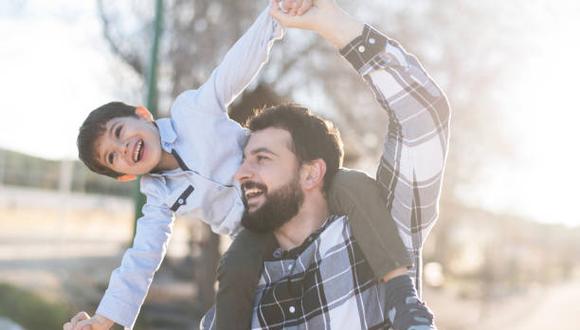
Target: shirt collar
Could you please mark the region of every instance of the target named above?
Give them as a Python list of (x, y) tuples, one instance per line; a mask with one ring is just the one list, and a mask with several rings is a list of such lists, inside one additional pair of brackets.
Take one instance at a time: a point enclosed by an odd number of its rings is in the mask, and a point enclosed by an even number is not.
[(174, 148), (174, 143), (177, 137), (177, 135), (174, 129), (172, 122), (170, 118), (164, 118), (154, 121), (159, 130), (161, 146), (165, 152), (171, 153)]

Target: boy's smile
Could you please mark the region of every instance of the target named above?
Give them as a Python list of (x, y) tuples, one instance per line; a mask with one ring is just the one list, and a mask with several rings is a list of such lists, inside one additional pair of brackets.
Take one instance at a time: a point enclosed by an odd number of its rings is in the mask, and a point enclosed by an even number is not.
[(113, 118), (106, 123), (104, 132), (96, 142), (96, 155), (99, 162), (112, 170), (122, 174), (135, 175), (142, 175), (153, 171), (161, 164), (162, 154), (158, 129), (154, 126), (152, 121), (135, 116), (125, 117)]

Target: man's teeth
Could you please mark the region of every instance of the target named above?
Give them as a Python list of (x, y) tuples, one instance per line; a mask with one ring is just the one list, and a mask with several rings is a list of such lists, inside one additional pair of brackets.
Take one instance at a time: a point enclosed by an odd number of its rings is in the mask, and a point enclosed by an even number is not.
[(134, 151), (133, 157), (133, 161), (136, 162), (139, 160), (139, 155), (143, 145), (143, 141), (141, 139), (137, 144), (137, 145)]
[(246, 189), (245, 192), (246, 198), (251, 198), (256, 196), (262, 193), (262, 190), (258, 188), (249, 188), (251, 189)]

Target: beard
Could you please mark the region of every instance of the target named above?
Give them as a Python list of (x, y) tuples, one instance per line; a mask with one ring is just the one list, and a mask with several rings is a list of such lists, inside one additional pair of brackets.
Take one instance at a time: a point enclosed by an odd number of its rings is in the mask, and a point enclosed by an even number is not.
[(265, 186), (253, 182), (249, 182), (243, 186), (256, 186), (265, 190), (265, 201), (262, 206), (251, 213), (248, 210), (247, 202), (245, 197), (243, 198), (245, 209), (241, 222), (244, 227), (252, 231), (262, 233), (272, 232), (282, 226), (296, 216), (304, 200), (304, 195), (300, 187), (297, 175), (295, 175), (289, 183), (270, 193), (268, 193)]

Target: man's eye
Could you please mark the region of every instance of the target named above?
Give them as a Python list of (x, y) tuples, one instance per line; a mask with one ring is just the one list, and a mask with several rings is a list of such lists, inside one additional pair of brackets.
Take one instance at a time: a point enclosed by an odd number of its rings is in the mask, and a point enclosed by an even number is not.
[(111, 153), (109, 155), (108, 153), (107, 160), (109, 164), (112, 164), (114, 159), (114, 155), (115, 154)]
[(115, 137), (119, 138), (120, 137), (120, 133), (122, 128), (122, 126), (120, 126), (116, 128), (115, 131)]
[(262, 162), (261, 161), (269, 159), (267, 158), (269, 157), (261, 156), (257, 156), (256, 158), (258, 162)]

